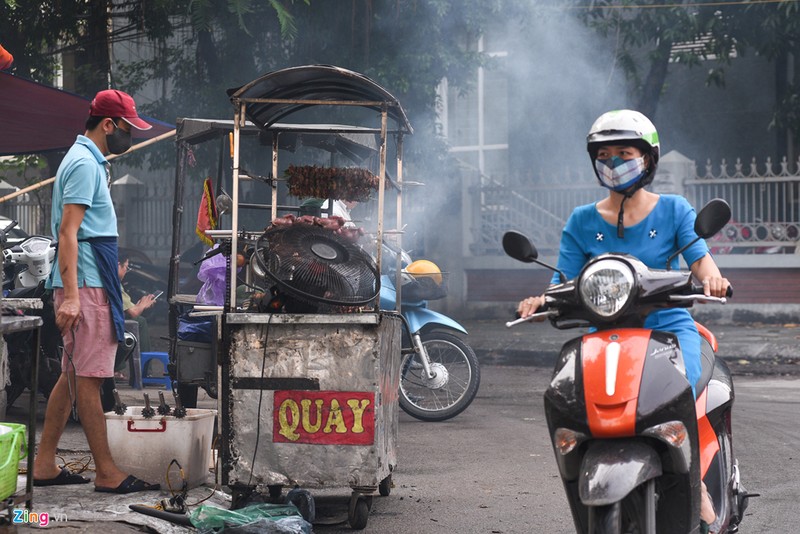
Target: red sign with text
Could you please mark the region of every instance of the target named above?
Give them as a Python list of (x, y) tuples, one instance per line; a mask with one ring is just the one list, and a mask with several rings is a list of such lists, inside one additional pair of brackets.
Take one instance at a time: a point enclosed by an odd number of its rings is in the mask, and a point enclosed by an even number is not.
[(375, 422), (374, 393), (370, 392), (283, 390), (274, 392), (273, 419), (273, 442), (300, 443), (328, 445), (370, 445), (374, 443)]

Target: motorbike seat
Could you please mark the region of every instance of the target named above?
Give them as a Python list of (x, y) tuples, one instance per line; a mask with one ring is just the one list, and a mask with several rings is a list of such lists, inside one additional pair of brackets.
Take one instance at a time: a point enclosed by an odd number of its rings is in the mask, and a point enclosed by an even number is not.
[(701, 373), (695, 388), (698, 394), (704, 389), (705, 389), (712, 376), (715, 365), (715, 354), (711, 344), (704, 336), (701, 336)]

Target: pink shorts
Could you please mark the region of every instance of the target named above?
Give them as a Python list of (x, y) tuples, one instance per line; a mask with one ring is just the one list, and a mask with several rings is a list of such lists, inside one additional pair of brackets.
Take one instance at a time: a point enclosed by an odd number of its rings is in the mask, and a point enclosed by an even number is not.
[[(74, 344), (72, 333), (62, 334), (64, 345), (62, 357), (62, 372), (71, 371), (73, 364), (76, 376), (100, 378), (114, 377), (115, 358), (118, 345), (109, 302), (104, 288), (83, 287), (78, 289), (81, 309), (81, 319), (74, 333)], [(62, 288), (56, 288), (54, 292), (55, 311), (59, 308), (64, 300), (64, 292)], [(72, 363), (68, 362), (71, 354)]]

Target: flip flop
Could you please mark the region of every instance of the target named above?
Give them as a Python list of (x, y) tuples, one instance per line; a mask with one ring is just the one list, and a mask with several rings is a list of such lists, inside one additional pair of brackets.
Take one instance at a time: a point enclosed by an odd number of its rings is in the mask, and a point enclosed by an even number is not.
[(80, 475), (72, 472), (65, 468), (62, 468), (60, 472), (56, 477), (48, 479), (34, 479), (33, 485), (38, 487), (47, 486), (83, 484), (89, 483), (91, 480)]
[(150, 484), (137, 478), (133, 475), (129, 475), (126, 479), (115, 488), (95, 486), (95, 491), (99, 492), (121, 494), (127, 494), (141, 491), (158, 490), (160, 489), (160, 484)]

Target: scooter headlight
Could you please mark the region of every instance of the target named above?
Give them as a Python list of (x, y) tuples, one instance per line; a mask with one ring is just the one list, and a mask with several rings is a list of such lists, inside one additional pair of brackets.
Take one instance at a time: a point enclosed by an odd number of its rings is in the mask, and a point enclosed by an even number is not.
[(614, 318), (623, 311), (630, 299), (635, 289), (635, 280), (632, 270), (626, 263), (611, 259), (604, 259), (596, 262), (586, 268), (579, 283), (579, 294), (586, 307), (600, 318), (607, 319)]

